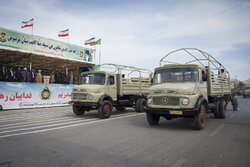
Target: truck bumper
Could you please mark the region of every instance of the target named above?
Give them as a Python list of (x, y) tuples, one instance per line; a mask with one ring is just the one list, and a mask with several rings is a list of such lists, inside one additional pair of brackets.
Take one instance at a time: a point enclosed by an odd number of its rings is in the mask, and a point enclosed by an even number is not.
[(82, 107), (89, 108), (98, 108), (99, 107), (99, 103), (95, 102), (97, 103), (91, 102), (78, 102), (70, 101), (69, 104)]
[(162, 116), (167, 116), (172, 115), (176, 117), (191, 117), (195, 116), (198, 112), (198, 109), (174, 109), (158, 108), (154, 108), (144, 107), (144, 111), (147, 113), (154, 114)]

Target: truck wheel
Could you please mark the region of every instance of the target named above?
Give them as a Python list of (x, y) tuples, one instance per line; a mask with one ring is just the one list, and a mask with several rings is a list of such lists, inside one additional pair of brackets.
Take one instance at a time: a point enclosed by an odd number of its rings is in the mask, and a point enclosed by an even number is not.
[(111, 114), (112, 110), (112, 106), (110, 102), (106, 100), (105, 101), (104, 100), (98, 109), (98, 111), (100, 118), (105, 119), (105, 118), (109, 118)]
[(218, 114), (218, 118), (224, 119), (225, 117), (225, 113), (227, 108), (227, 104), (226, 104), (225, 100), (221, 100), (219, 103), (219, 109)]
[(125, 109), (126, 108), (121, 106), (117, 106), (115, 107), (117, 111), (124, 111)]
[(80, 116), (84, 114), (85, 112), (85, 110), (79, 106), (73, 105), (73, 111), (75, 115)]
[(201, 104), (201, 105), (198, 112), (195, 116), (194, 119), (194, 123), (195, 129), (200, 130), (204, 129), (205, 125), (206, 115), (206, 109), (204, 104)]
[(216, 102), (215, 106), (216, 107), (212, 109), (213, 113), (214, 113), (214, 117), (217, 118), (219, 117), (219, 102)]
[(140, 103), (141, 99), (139, 98), (140, 99), (136, 100), (135, 105), (135, 110), (136, 112), (140, 112)]
[(144, 107), (146, 106), (147, 100), (143, 98), (141, 98), (139, 104), (139, 110), (140, 112), (144, 112)]
[(160, 118), (160, 116), (155, 114), (147, 113), (147, 120), (150, 125), (158, 125)]

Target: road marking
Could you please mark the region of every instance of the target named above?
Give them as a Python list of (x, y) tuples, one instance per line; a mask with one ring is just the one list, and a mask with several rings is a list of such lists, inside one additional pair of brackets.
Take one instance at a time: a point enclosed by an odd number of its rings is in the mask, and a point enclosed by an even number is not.
[(34, 116), (30, 117), (32, 116), (27, 117), (17, 118), (18, 119), (13, 118), (13, 119), (0, 120), (0, 123), (9, 122), (14, 121), (18, 121), (27, 120), (39, 118), (39, 119), (46, 118), (54, 117), (59, 116), (67, 116), (64, 114), (60, 115), (54, 115), (40, 116)]
[(53, 122), (64, 121), (71, 120), (82, 119), (82, 117), (72, 117), (66, 118), (68, 117), (63, 117), (57, 118), (58, 117), (54, 118), (50, 118), (45, 120), (41, 120), (40, 118), (31, 119), (27, 119), (30, 121), (23, 120), (27, 122), (21, 122), (8, 124), (0, 125), (0, 129), (7, 129), (15, 127), (25, 126), (27, 125), (39, 123), (42, 122), (40, 123)]
[(132, 114), (124, 116), (112, 118), (99, 120), (86, 122), (70, 125), (63, 126), (59, 127), (51, 128), (39, 130), (27, 132), (19, 133), (4, 135), (0, 136), (0, 138), (4, 138), (14, 136), (19, 136), (29, 134), (39, 133), (49, 131), (61, 129), (70, 128), (84, 125), (93, 124), (104, 122), (120, 119), (125, 118), (141, 115), (146, 113), (138, 113), (136, 114)]
[(223, 124), (221, 125), (210, 134), (209, 136), (213, 137), (214, 136), (226, 125)]
[[(94, 119), (95, 118), (89, 119), (74, 119), (72, 118), (68, 119), (64, 119), (54, 120), (46, 121), (32, 122), (21, 125), (9, 126), (10, 127), (0, 128), (0, 133), (1, 133), (5, 130), (12, 129), (16, 129), (14, 130), (21, 129), (23, 127), (28, 127), (32, 126), (45, 125), (43, 124), (47, 125), (51, 124), (56, 125), (58, 124), (54, 124), (59, 122), (59, 124), (57, 125), (64, 124), (73, 123), (77, 122), (93, 120), (96, 120), (96, 118)], [(34, 126), (33, 128), (35, 128)]]
[(66, 110), (68, 111), (62, 111), (58, 112), (50, 111), (36, 112), (23, 113), (13, 114), (8, 114), (2, 115), (1, 114), (0, 119), (5, 118), (6, 118), (21, 117), (33, 115), (41, 115), (56, 114), (61, 114), (67, 112), (71, 112), (71, 113), (73, 112)]
[(186, 159), (179, 159), (179, 160), (175, 162), (175, 163), (170, 166), (171, 167), (180, 167), (188, 160)]
[(44, 128), (52, 127), (57, 126), (69, 124), (81, 122), (87, 122), (92, 120), (96, 120), (96, 118), (92, 119), (78, 120), (75, 121), (60, 123), (48, 125), (41, 126), (37, 126), (25, 128), (22, 128), (10, 130), (0, 131), (0, 134), (13, 132), (20, 131), (30, 130)]
[[(7, 118), (20, 117), (28, 116), (33, 115), (43, 115), (52, 114), (56, 114), (65, 113), (62, 111), (58, 112), (50, 111), (43, 111), (43, 113), (37, 112), (22, 113), (8, 114), (6, 114), (0, 115), (0, 119), (4, 118), (3, 119)], [(68, 112), (70, 112), (69, 110)]]

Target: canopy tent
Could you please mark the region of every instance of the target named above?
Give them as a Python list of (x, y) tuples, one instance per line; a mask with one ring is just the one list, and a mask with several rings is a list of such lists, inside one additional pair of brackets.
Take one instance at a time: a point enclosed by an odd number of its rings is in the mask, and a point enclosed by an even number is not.
[[(32, 108), (37, 107), (43, 107), (67, 105), (71, 98), (71, 94), (72, 90), (78, 82), (75, 80), (75, 76), (79, 76), (80, 72), (86, 71), (94, 69), (95, 50), (70, 44), (38, 36), (26, 34), (19, 32), (6, 29), (0, 27), (0, 109)], [(34, 80), (30, 80), (31, 76), (33, 76), (31, 70), (36, 72), (40, 69), (44, 71), (43, 77), (49, 77), (44, 75), (53, 75), (53, 71), (58, 72), (57, 78), (59, 82), (51, 82), (55, 84), (41, 83), (34, 84)], [(26, 81), (22, 81), (16, 78), (12, 80), (9, 80), (10, 71), (14, 69), (14, 73), (18, 73), (20, 72), (19, 68), (21, 68), (22, 72), (26, 69), (30, 70), (28, 75), (30, 78)], [(63, 83), (71, 83), (66, 85)], [(7, 75), (8, 77), (2, 77)]]
[(65, 70), (72, 71), (75, 75), (79, 75), (80, 69), (94, 69), (94, 64), (95, 50), (66, 43), (47, 38), (42, 37), (33, 35), (26, 34), (19, 32), (6, 29), (0, 27), (0, 55), (1, 65), (25, 67), (29, 69), (34, 68), (41, 69), (45, 69), (49, 71), (57, 71), (65, 73)]
[(40, 68), (47, 69), (50, 71), (56, 71), (65, 72), (65, 68), (67, 67), (69, 71), (73, 71), (75, 75), (79, 75), (79, 69), (80, 67), (84, 67), (93, 69), (94, 64), (85, 63), (83, 62), (70, 60), (57, 58), (53, 58), (41, 55), (38, 55), (30, 53), (25, 53), (17, 51), (8, 50), (2, 49), (0, 49), (0, 59), (1, 64), (12, 66), (17, 66), (30, 68), (30, 62), (33, 69), (34, 68)]

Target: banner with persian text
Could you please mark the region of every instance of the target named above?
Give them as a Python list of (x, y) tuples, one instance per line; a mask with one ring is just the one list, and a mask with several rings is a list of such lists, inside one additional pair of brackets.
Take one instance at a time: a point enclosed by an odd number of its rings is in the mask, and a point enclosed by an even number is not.
[(19, 32), (10, 30), (3, 28), (0, 27), (0, 48), (3, 49), (8, 49), (12, 50), (17, 51), (34, 54), (43, 55), (51, 57), (73, 60), (94, 64), (95, 50), (78, 46), (46, 38), (38, 36), (26, 34)]
[(8, 109), (29, 108), (43, 107), (56, 106), (63, 106), (68, 105), (68, 103), (71, 99), (71, 93), (75, 85), (71, 85), (51, 84), (36, 84), (22, 83), (4, 82), (0, 82), (0, 104), (3, 110)]

